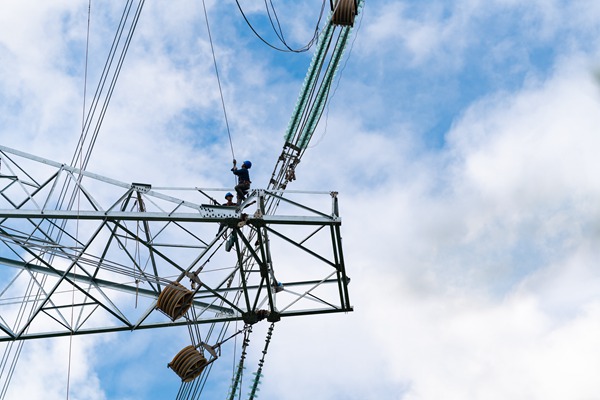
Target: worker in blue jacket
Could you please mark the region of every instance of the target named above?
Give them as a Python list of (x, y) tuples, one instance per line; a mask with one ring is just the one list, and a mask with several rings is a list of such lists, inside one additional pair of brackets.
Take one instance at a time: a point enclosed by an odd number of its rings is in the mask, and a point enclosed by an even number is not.
[(231, 170), (234, 175), (238, 176), (238, 184), (234, 187), (237, 194), (237, 204), (239, 205), (245, 198), (246, 194), (250, 188), (251, 183), (248, 170), (251, 168), (252, 164), (250, 161), (243, 161), (242, 166), (239, 170), (236, 165), (236, 161), (234, 158), (233, 163), (233, 167)]

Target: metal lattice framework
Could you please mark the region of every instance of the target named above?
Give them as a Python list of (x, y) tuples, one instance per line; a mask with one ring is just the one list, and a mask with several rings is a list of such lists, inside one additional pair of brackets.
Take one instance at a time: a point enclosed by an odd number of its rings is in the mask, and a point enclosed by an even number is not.
[[(295, 315), (351, 311), (341, 243), (337, 192), (287, 192), (254, 189), (240, 207), (229, 207), (197, 203), (204, 195), (220, 189), (176, 188), (152, 188), (150, 184), (124, 183), (5, 147), (0, 145), (0, 278), (5, 284), (0, 289), (0, 341), (19, 341), (28, 339), (241, 320), (251, 324), (267, 314), (269, 321)], [(180, 320), (156, 309), (160, 294), (175, 283), (194, 296), (185, 320)], [(60, 194), (67, 186), (75, 194), (73, 207), (61, 207)], [(275, 214), (265, 212), (273, 201), (280, 203)]]
[[(257, 373), (253, 380), (249, 400), (255, 397), (274, 323), (287, 316), (351, 311), (340, 232), (337, 192), (303, 192), (286, 190), (288, 184), (296, 179), (295, 171), (324, 111), (334, 77), (348, 42), (355, 18), (364, 4), (364, 0), (331, 0), (331, 16), (320, 34), (318, 44), (285, 135), (285, 144), (266, 189), (252, 191), (241, 206), (231, 207), (202, 203), (224, 189), (175, 188), (157, 187), (144, 183), (124, 183), (85, 171), (91, 147), (81, 170), (0, 145), (0, 338), (8, 346), (0, 365), (2, 370), (10, 364), (8, 373), (0, 378), (0, 399), (4, 397), (23, 344), (28, 339), (122, 331), (184, 325), (188, 327), (192, 344), (183, 348), (168, 365), (183, 381), (176, 399), (198, 398), (222, 344), (235, 335), (244, 334), (243, 352), (227, 398), (234, 399), (240, 386), (245, 354), (253, 324), (264, 319), (271, 322)], [(231, 321), (244, 321), (244, 328), (232, 334), (228, 327)], [(110, 95), (106, 100), (94, 134), (96, 136)], [(201, 333), (200, 326), (210, 324), (205, 331), (218, 333)], [(139, 2), (136, 20), (143, 2)]]

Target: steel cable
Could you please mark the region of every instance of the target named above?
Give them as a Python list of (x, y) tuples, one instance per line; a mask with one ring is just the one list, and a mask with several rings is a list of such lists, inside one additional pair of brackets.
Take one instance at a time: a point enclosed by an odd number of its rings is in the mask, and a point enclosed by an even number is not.
[(325, 0), (323, 1), (320, 14), (312, 37), (307, 44), (297, 49), (293, 49), (288, 45), (283, 37), (279, 21), (271, 1), (271, 8), (273, 9), (273, 13), (277, 21), (280, 31), (280, 33), (277, 32), (270, 14), (269, 7), (265, 2), (267, 13), (273, 29), (276, 35), (284, 45), (285, 50), (270, 43), (259, 34), (250, 22), (243, 10), (238, 0), (235, 1), (244, 20), (248, 26), (255, 35), (258, 38), (269, 47), (280, 52), (292, 52), (296, 53), (305, 52), (310, 49), (319, 36), (319, 25), (324, 12)]

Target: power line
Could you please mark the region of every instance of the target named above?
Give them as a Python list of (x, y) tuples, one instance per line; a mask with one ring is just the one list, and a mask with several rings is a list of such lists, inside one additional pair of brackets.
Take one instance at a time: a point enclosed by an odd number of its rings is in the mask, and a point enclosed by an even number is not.
[(285, 40), (279, 19), (273, 5), (272, 0), (268, 0), (277, 24), (277, 29), (273, 20), (269, 6), (265, 0), (265, 5), (271, 26), (279, 40), (284, 44), (285, 48), (281, 48), (274, 45), (269, 42), (260, 35), (249, 20), (242, 8), (238, 0), (235, 1), (241, 14), (246, 23), (253, 33), (264, 43), (272, 49), (283, 52), (292, 52), (296, 53), (305, 52), (310, 49), (317, 39), (319, 35), (319, 25), (323, 17), (325, 5), (325, 0), (323, 0), (319, 16), (314, 31), (313, 35), (306, 45), (296, 49), (290, 47)]

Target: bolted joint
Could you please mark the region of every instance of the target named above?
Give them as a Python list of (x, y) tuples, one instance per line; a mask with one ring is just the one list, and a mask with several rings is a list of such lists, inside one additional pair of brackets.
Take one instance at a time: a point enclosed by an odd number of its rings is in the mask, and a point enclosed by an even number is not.
[(267, 321), (270, 322), (277, 322), (281, 320), (281, 315), (279, 312), (273, 311), (267, 316)]
[(242, 213), (239, 220), (238, 219), (237, 226), (239, 228), (241, 228), (246, 225), (247, 222), (248, 224), (248, 214), (244, 213)]
[(149, 184), (139, 183), (135, 183), (135, 182), (131, 184), (131, 188), (141, 193), (146, 193), (150, 191), (152, 186)]
[(269, 277), (269, 270), (266, 264), (261, 262), (259, 265), (260, 272), (261, 278), (265, 278), (265, 279)]
[[(263, 320), (266, 319), (271, 322), (275, 322), (270, 319), (273, 313), (268, 310), (264, 309), (258, 309), (260, 310), (247, 312), (242, 315), (244, 322), (251, 325)], [(278, 313), (277, 317), (277, 321), (281, 320)]]
[(247, 324), (254, 324), (259, 321), (259, 320), (258, 316), (256, 312), (251, 311), (242, 314), (243, 321)]

